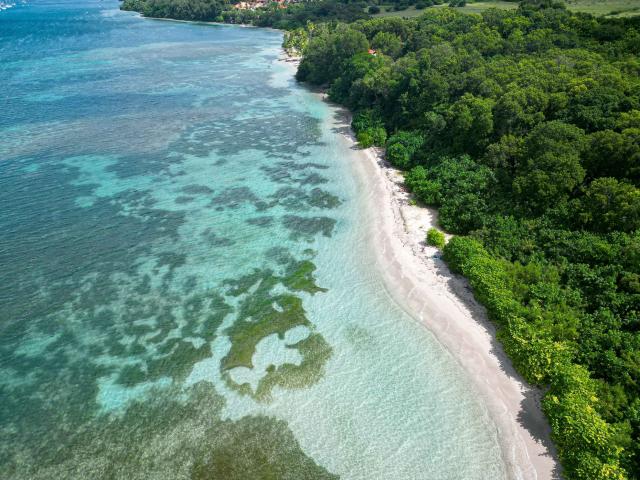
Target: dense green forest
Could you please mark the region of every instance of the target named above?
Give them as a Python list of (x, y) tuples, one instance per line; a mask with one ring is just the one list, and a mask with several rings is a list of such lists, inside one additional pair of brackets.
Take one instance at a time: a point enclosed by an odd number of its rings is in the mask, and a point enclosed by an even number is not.
[(330, 97), (355, 112), (353, 126), (362, 145), (384, 145), (389, 162), (406, 171), (406, 184), (418, 201), (438, 208), (441, 227), (457, 235), (443, 250), (450, 268), (465, 275), (499, 329), (499, 337), (518, 370), (531, 382), (545, 389), (543, 408), (549, 418), (566, 479), (640, 479), (640, 56), (640, 21), (632, 19), (603, 19), (568, 12), (561, 4), (522, 4), (518, 10), (489, 10), (480, 15), (465, 15), (452, 8), (431, 10), (414, 19), (382, 18), (335, 25), (318, 25), (289, 32), (285, 43), (302, 48), (304, 56), (297, 74), (299, 80), (327, 87)]
[(305, 26), (310, 22), (350, 22), (370, 17), (366, 12), (366, 3), (330, 0), (324, 0), (309, 2), (294, 3), (280, 9), (277, 3), (271, 3), (262, 8), (254, 10), (247, 9), (241, 10), (232, 7), (240, 1), (238, 0), (124, 0), (120, 9), (139, 12), (148, 17), (201, 21), (210, 21), (240, 24), (250, 24), (263, 27), (271, 27), (285, 30), (289, 30)]
[[(488, 10), (479, 15), (467, 15), (454, 8), (427, 8), (422, 16), (411, 18), (365, 18), (366, 4), (325, 0), (281, 9), (271, 7), (257, 11), (231, 11), (228, 5), (206, 0), (125, 0), (124, 7), (153, 16), (249, 23), (286, 29), (285, 46), (304, 55), (296, 78), (328, 89), (330, 98), (354, 111), (353, 126), (361, 146), (385, 146), (388, 161), (406, 172), (405, 181), (417, 201), (439, 208), (440, 227), (456, 235), (444, 248), (444, 257), (452, 269), (468, 278), (477, 297), (497, 325), (501, 342), (522, 376), (545, 391), (543, 408), (549, 419), (566, 479), (640, 479), (640, 19), (601, 19), (567, 11), (562, 4), (547, 0), (522, 3), (517, 10)], [(442, 244), (437, 232), (430, 232), (429, 243)]]

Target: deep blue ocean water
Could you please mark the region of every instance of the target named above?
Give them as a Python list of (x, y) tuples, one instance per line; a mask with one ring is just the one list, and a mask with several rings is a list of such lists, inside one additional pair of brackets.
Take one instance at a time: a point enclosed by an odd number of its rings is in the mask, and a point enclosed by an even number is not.
[(148, 20), (118, 10), (118, 2), (33, 0), (0, 12), (0, 479), (159, 479), (206, 478), (495, 479), (505, 477), (495, 428), (455, 362), (425, 330), (413, 323), (385, 292), (367, 247), (367, 215), (348, 162), (355, 156), (336, 127), (339, 112), (293, 81), (291, 68), (278, 61), (282, 34), (271, 30)]

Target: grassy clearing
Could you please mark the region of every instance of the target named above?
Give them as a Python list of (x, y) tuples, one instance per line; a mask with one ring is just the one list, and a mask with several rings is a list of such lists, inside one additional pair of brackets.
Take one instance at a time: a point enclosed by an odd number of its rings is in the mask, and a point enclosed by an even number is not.
[[(462, 12), (467, 13), (479, 13), (490, 8), (505, 9), (505, 10), (514, 9), (518, 8), (518, 4), (513, 2), (499, 1), (491, 1), (487, 2), (481, 2), (467, 3), (465, 7), (458, 7)], [(442, 8), (448, 5), (441, 5), (436, 8)]]
[[(566, 0), (567, 8), (572, 11), (583, 12), (589, 13), (598, 16), (629, 16), (640, 15), (640, 0)], [(498, 1), (486, 1), (469, 3), (464, 7), (459, 8), (462, 12), (469, 13), (479, 13), (490, 8), (507, 9), (515, 9), (518, 5), (517, 3), (497, 0)], [(392, 6), (381, 6), (383, 11), (380, 13), (373, 16), (378, 17), (386, 17), (393, 16), (407, 18), (419, 16), (427, 10), (418, 10), (413, 6), (401, 11), (384, 11)], [(447, 4), (436, 6), (428, 8), (448, 8)]]
[[(498, 1), (479, 2), (469, 3), (464, 7), (456, 7), (463, 12), (468, 13), (479, 13), (490, 8), (507, 9), (514, 9), (518, 7), (518, 3), (496, 0)], [(380, 13), (373, 16), (376, 17), (386, 17), (393, 16), (405, 18), (415, 17), (420, 15), (430, 8), (448, 8), (447, 3), (442, 5), (438, 5), (421, 10), (417, 10), (414, 5), (402, 11), (384, 11), (384, 10), (393, 8), (390, 6), (381, 6), (383, 11)], [(627, 0), (630, 1), (636, 1), (640, 2), (640, 0)]]
[(566, 0), (567, 7), (569, 10), (589, 13), (598, 16), (631, 16), (640, 14), (640, 0)]
[(382, 11), (378, 14), (373, 15), (373, 17), (399, 17), (406, 18), (415, 17), (420, 15), (428, 9), (417, 10), (413, 5), (405, 10), (399, 11), (384, 11), (388, 8), (391, 9), (391, 6), (381, 6)]

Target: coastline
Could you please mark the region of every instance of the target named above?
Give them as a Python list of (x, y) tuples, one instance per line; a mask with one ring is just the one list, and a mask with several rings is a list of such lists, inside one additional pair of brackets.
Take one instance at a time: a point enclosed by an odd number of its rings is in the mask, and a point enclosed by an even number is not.
[[(425, 244), (426, 230), (437, 225), (437, 210), (410, 204), (410, 194), (405, 187), (402, 173), (385, 162), (383, 149), (377, 148), (360, 149), (351, 126), (351, 113), (347, 108), (329, 101), (324, 92), (312, 90), (322, 100), (334, 108), (333, 128), (342, 136), (357, 160), (351, 164), (367, 213), (371, 217), (369, 237), (378, 270), (389, 295), (412, 319), (431, 332), (462, 368), (474, 390), (480, 397), (497, 429), (497, 435), (508, 478), (522, 480), (560, 480), (560, 466), (551, 437), (551, 429), (540, 405), (542, 394), (539, 389), (529, 386), (517, 372), (496, 337), (496, 329), (489, 319), (483, 306), (476, 301), (466, 279), (450, 271), (437, 248)], [(293, 59), (284, 51), (278, 61), (295, 75), (298, 59)]]
[(140, 16), (140, 18), (159, 21), (163, 21), (189, 24), (200, 25), (227, 26), (233, 26), (247, 28), (263, 28), (271, 30), (276, 30), (269, 27), (259, 27), (254, 25), (248, 24), (240, 24), (220, 22), (209, 21), (199, 20), (186, 20), (169, 18), (161, 17), (148, 17), (139, 12), (133, 12), (136, 13)]
[(280, 32), (284, 34), (284, 31), (275, 28), (258, 26), (250, 24), (238, 23), (231, 23), (210, 21), (198, 20), (186, 20), (161, 17), (148, 17), (139, 12), (130, 10), (121, 10), (119, 11), (131, 12), (136, 14), (139, 18), (157, 21), (173, 22), (178, 23), (190, 24), (194, 25), (213, 26), (248, 28), (256, 28)]
[[(402, 173), (387, 164), (380, 149), (371, 148), (360, 151), (352, 168), (363, 194), (368, 212), (372, 217), (370, 240), (376, 259), (377, 266), (389, 294), (411, 317), (430, 331), (462, 367), (482, 400), (495, 424), (504, 462), (510, 478), (526, 480), (544, 480), (560, 478), (560, 468), (550, 436), (550, 426), (540, 407), (541, 391), (527, 385), (515, 370), (496, 338), (496, 331), (483, 308), (475, 299), (466, 279), (450, 272), (437, 248), (425, 244), (426, 231), (437, 224), (437, 212), (433, 209), (409, 204), (410, 195), (404, 186)], [(344, 107), (336, 106), (336, 127), (353, 149), (357, 149), (355, 138), (350, 126), (350, 114)]]

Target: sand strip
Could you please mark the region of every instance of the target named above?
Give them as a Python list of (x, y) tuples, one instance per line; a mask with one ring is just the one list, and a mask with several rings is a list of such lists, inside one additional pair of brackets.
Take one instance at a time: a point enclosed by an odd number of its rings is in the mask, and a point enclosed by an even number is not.
[[(450, 351), (468, 375), (495, 423), (509, 478), (528, 480), (532, 479), (543, 480), (559, 478), (559, 468), (550, 439), (550, 428), (540, 408), (540, 392), (528, 386), (517, 373), (495, 337), (495, 329), (488, 319), (484, 308), (476, 302), (466, 280), (462, 277), (451, 273), (436, 248), (425, 245), (426, 230), (437, 223), (436, 210), (409, 204), (410, 196), (404, 187), (401, 173), (383, 161), (383, 152), (372, 148), (351, 157), (357, 159), (354, 169), (372, 216), (371, 242), (376, 254), (376, 262), (390, 295), (415, 319), (431, 331), (445, 348)], [(336, 129), (344, 134), (352, 148), (355, 144), (348, 113), (341, 108), (336, 119)]]

